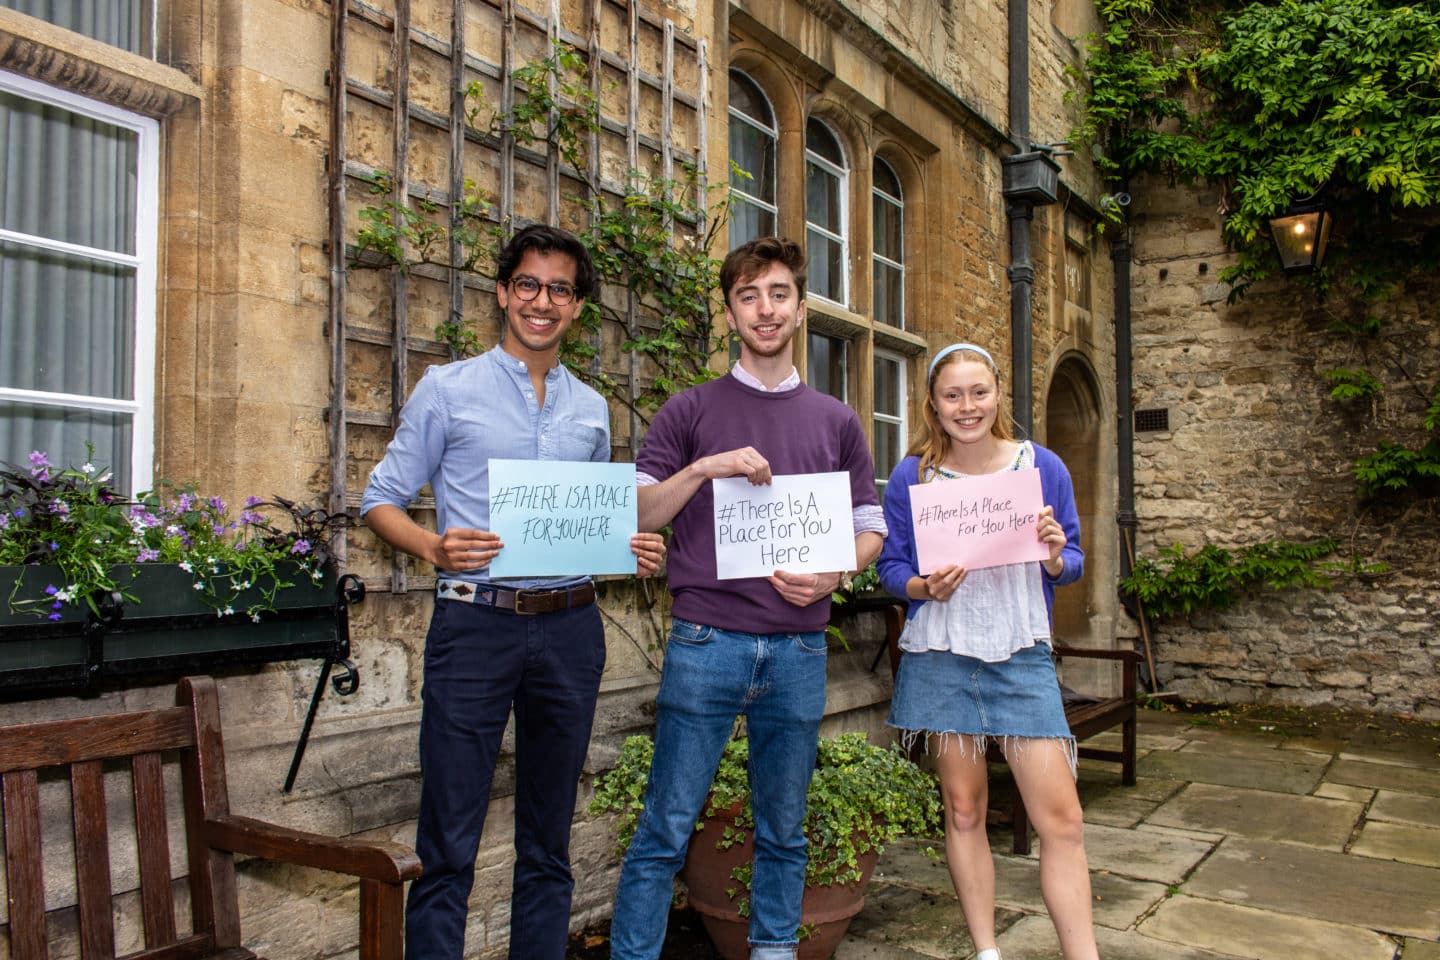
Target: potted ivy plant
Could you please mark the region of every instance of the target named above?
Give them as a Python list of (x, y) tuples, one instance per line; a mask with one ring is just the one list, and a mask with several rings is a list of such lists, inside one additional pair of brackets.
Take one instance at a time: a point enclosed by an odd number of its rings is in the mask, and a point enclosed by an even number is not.
[[(800, 960), (829, 960), (853, 917), (863, 906), (865, 892), (878, 855), (886, 844), (903, 835), (932, 836), (940, 831), (941, 801), (935, 777), (915, 765), (894, 745), (884, 747), (869, 743), (864, 733), (846, 733), (819, 739), (816, 770), (809, 788), (805, 826), (809, 847), (802, 915)], [(724, 960), (744, 960), (750, 954), (747, 942), (753, 823), (747, 774), (748, 740), (739, 736), (727, 744), (681, 874), (694, 907)], [(591, 814), (614, 814), (618, 854), (622, 856), (634, 836), (653, 754), (653, 741), (644, 735), (628, 737), (614, 767), (598, 777)]]
[(236, 518), (221, 498), (203, 496), (192, 487), (165, 482), (131, 500), (110, 487), (111, 474), (88, 462), (78, 467), (60, 467), (36, 450), (25, 465), (0, 468), (0, 690), (87, 686), (116, 674), (163, 673), (222, 664), (321, 655), (320, 648), (337, 643), (336, 606), (343, 602), (329, 551), (329, 533), (346, 519), (280, 499), (247, 498)]

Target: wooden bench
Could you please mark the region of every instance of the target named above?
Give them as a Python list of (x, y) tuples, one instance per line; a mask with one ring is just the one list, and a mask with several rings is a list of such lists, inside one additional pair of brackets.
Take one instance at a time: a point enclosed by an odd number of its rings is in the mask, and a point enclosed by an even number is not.
[[(1119, 661), (1122, 665), (1122, 688), (1119, 696), (1066, 703), (1065, 712), (1070, 729), (1079, 744), (1078, 753), (1081, 758), (1115, 762), (1121, 764), (1121, 782), (1126, 786), (1135, 784), (1137, 671), (1140, 655), (1132, 650), (1106, 650), (1056, 646), (1056, 659), (1081, 659)], [(1013, 833), (1013, 851), (1018, 854), (1028, 854), (1030, 850), (1029, 821), (1018, 788), (1012, 787), (1011, 817)], [(898, 669), (900, 657), (899, 638), (904, 625), (906, 608), (897, 603), (886, 610), (887, 639), (893, 675)], [(1121, 728), (1121, 748), (1117, 750), (1088, 747), (1083, 744), (1085, 739), (1117, 726)], [(999, 746), (992, 742), (987, 748), (987, 761), (1005, 762)]]
[[(230, 813), (218, 701), (214, 682), (206, 676), (181, 679), (175, 708), (0, 727), (0, 793), (3, 797), (4, 862), (8, 887), (10, 956), (16, 960), (47, 960), (46, 881), (42, 864), (42, 814), (39, 783), (48, 768), (68, 768), (74, 843), (74, 886), (81, 960), (112, 960), (115, 956), (115, 926), (104, 769), (108, 763), (128, 758), (132, 783), (140, 913), (145, 949), (128, 955), (139, 960), (251, 960), (256, 955), (242, 946), (234, 857), (235, 853), (333, 871), (359, 878), (359, 955), (362, 960), (402, 960), (403, 883), (420, 875), (421, 865), (412, 852), (398, 844), (350, 841), (296, 831)], [(188, 867), (191, 932), (178, 932), (161, 752), (178, 752)], [(129, 843), (128, 831), (117, 831), (121, 849)]]

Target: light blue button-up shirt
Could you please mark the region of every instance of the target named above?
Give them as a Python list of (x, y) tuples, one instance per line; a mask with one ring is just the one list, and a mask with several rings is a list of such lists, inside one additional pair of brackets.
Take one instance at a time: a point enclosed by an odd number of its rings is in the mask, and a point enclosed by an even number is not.
[[(476, 357), (427, 369), (402, 411), (400, 425), (381, 462), (374, 469), (362, 498), (361, 515), (383, 503), (406, 509), (427, 481), (433, 490), (439, 531), (455, 527), (489, 530), (489, 459), (505, 459), (608, 462), (610, 458), (609, 411), (603, 398), (559, 364), (546, 373), (544, 407), (538, 405), (526, 364), (498, 347)], [(511, 587), (552, 587), (584, 582), (585, 578), (508, 579), (502, 582)], [(485, 569), (441, 574), (480, 583), (491, 582)]]

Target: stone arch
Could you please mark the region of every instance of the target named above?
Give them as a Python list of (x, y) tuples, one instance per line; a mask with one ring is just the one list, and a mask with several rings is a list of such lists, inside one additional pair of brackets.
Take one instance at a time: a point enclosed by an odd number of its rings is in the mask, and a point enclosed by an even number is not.
[(1114, 544), (1113, 527), (1106, 510), (1113, 469), (1102, 453), (1107, 449), (1104, 410), (1100, 399), (1098, 379), (1089, 363), (1080, 355), (1072, 354), (1061, 359), (1051, 377), (1045, 405), (1045, 445), (1059, 456), (1070, 471), (1081, 528), (1081, 544), (1086, 556), (1086, 574), (1078, 584), (1056, 591), (1054, 609), (1054, 632), (1059, 642), (1077, 646), (1111, 647), (1113, 639), (1099, 631), (1106, 618), (1097, 615), (1107, 607), (1106, 595), (1114, 592), (1103, 571), (1110, 565), (1099, 561)]

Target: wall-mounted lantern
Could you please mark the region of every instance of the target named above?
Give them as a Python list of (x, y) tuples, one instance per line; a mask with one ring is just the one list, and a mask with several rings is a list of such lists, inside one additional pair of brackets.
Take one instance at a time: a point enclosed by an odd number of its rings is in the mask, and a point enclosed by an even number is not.
[(1280, 216), (1271, 218), (1269, 222), (1272, 241), (1283, 271), (1287, 274), (1308, 273), (1320, 267), (1323, 261), (1333, 218), (1321, 202), (1294, 205)]
[(1046, 152), (1039, 150), (1032, 151), (1002, 158), (1003, 181), (1002, 186), (1003, 197), (1012, 202), (1022, 201), (1033, 206), (1052, 204), (1058, 199), (1058, 176), (1061, 168)]

